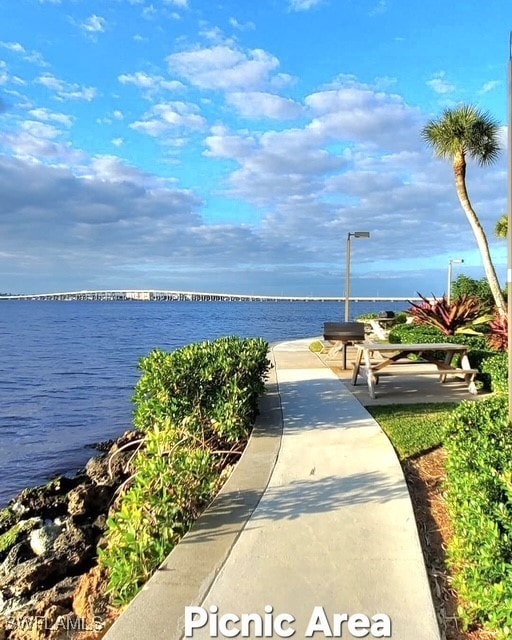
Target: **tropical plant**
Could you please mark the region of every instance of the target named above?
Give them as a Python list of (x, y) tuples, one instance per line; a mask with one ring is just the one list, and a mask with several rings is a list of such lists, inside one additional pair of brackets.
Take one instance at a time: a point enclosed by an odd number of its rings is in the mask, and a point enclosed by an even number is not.
[(506, 351), (508, 346), (508, 321), (506, 316), (501, 316), (497, 315), (489, 324), (490, 331), (488, 337), (489, 346), (496, 351)]
[(489, 322), (492, 317), (488, 312), (488, 307), (477, 298), (463, 295), (457, 299), (449, 303), (444, 295), (440, 300), (434, 297), (432, 301), (418, 293), (422, 300), (420, 304), (411, 302), (410, 312), (413, 317), (413, 322), (437, 328), (445, 335), (453, 335), (457, 333), (466, 333), (479, 334), (473, 327)]
[(485, 232), (471, 203), (466, 186), (466, 157), (474, 158), (482, 166), (492, 164), (497, 159), (500, 149), (498, 139), (499, 125), (490, 115), (470, 105), (463, 105), (452, 109), (446, 109), (440, 118), (430, 122), (422, 129), (422, 135), (428, 144), (432, 146), (437, 156), (451, 160), (454, 172), (457, 195), (475, 236), (481, 255), (485, 271), (499, 315), (506, 316), (506, 306), (491, 257)]
[(502, 215), (496, 223), (495, 228), (495, 235), (499, 238), (506, 239), (508, 231), (508, 215)]

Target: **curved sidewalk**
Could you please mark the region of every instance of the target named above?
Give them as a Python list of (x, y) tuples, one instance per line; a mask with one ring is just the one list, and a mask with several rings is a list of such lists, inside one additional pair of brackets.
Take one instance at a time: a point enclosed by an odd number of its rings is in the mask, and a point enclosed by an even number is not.
[[(294, 619), (282, 628), (295, 631), (294, 638), (304, 638), (313, 617), (319, 623), (314, 638), (326, 637), (327, 622), (336, 638), (391, 637), (396, 640), (436, 640), (440, 638), (409, 495), (397, 456), (380, 427), (330, 369), (307, 348), (311, 339), (283, 342), (273, 348), (283, 431), (280, 447), (275, 430), (255, 434), (250, 446), (261, 446), (253, 464), (249, 450), (239, 465), (249, 485), (238, 481), (239, 489), (227, 488), (223, 505), (210, 527), (199, 521), (106, 636), (109, 640), (150, 638), (157, 640), (183, 637), (185, 605), (197, 605), (209, 613), (217, 607), (218, 615), (255, 613), (265, 618), (265, 606), (274, 608), (268, 619), (286, 613)], [(194, 630), (193, 638), (212, 638), (212, 626)], [(180, 583), (180, 565), (183, 577), (192, 573), (197, 582), (190, 585)], [(273, 404), (269, 412), (274, 424), (279, 416), (279, 405)], [(249, 488), (251, 481), (263, 487), (270, 478), (260, 500), (257, 489)], [(383, 634), (385, 616), (391, 621), (391, 636)], [(208, 545), (218, 546), (213, 565)], [(341, 636), (334, 628), (335, 613), (341, 626)], [(354, 614), (364, 614), (357, 622)]]

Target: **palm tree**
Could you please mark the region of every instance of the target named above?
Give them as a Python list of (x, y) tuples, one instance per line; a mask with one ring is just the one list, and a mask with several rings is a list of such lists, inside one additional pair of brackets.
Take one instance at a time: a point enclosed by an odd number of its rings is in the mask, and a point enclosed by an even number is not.
[(488, 113), (482, 112), (473, 106), (464, 105), (451, 109), (446, 109), (441, 117), (428, 123), (422, 130), (422, 136), (433, 149), (438, 157), (452, 160), (457, 195), (475, 236), (481, 255), (486, 275), (500, 316), (505, 316), (507, 312), (505, 303), (491, 258), (486, 235), (468, 196), (466, 185), (466, 157), (474, 158), (482, 166), (491, 164), (497, 159), (500, 149), (498, 141), (499, 126)]
[(495, 228), (495, 234), (498, 238), (503, 239), (507, 239), (508, 225), (508, 215), (505, 214), (500, 217), (496, 223)]

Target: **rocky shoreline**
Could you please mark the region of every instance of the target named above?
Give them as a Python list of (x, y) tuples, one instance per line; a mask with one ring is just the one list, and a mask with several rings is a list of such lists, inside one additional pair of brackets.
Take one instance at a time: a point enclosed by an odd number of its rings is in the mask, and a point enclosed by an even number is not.
[(84, 640), (101, 638), (116, 616), (116, 610), (111, 606), (105, 593), (106, 581), (104, 573), (97, 563), (97, 549), (101, 548), (109, 512), (116, 507), (116, 500), (122, 485), (128, 481), (132, 473), (131, 462), (142, 441), (141, 433), (134, 431), (128, 431), (116, 441), (97, 448), (107, 451), (90, 459), (85, 467), (72, 478), (60, 476), (40, 487), (25, 489), (0, 512), (0, 640), (55, 640), (77, 638)]

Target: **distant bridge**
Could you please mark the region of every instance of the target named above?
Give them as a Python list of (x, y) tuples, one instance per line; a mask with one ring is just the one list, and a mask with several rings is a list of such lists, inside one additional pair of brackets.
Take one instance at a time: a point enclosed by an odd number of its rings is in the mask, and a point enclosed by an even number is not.
[[(167, 290), (81, 290), (83, 291), (62, 292), (35, 294), (17, 294), (0, 296), (0, 300), (53, 301), (193, 301), (262, 302), (343, 302), (345, 297), (311, 296), (285, 296), (198, 292), (177, 291)], [(407, 302), (411, 300), (419, 300), (419, 298), (404, 297), (358, 296), (349, 298), (355, 302)]]

